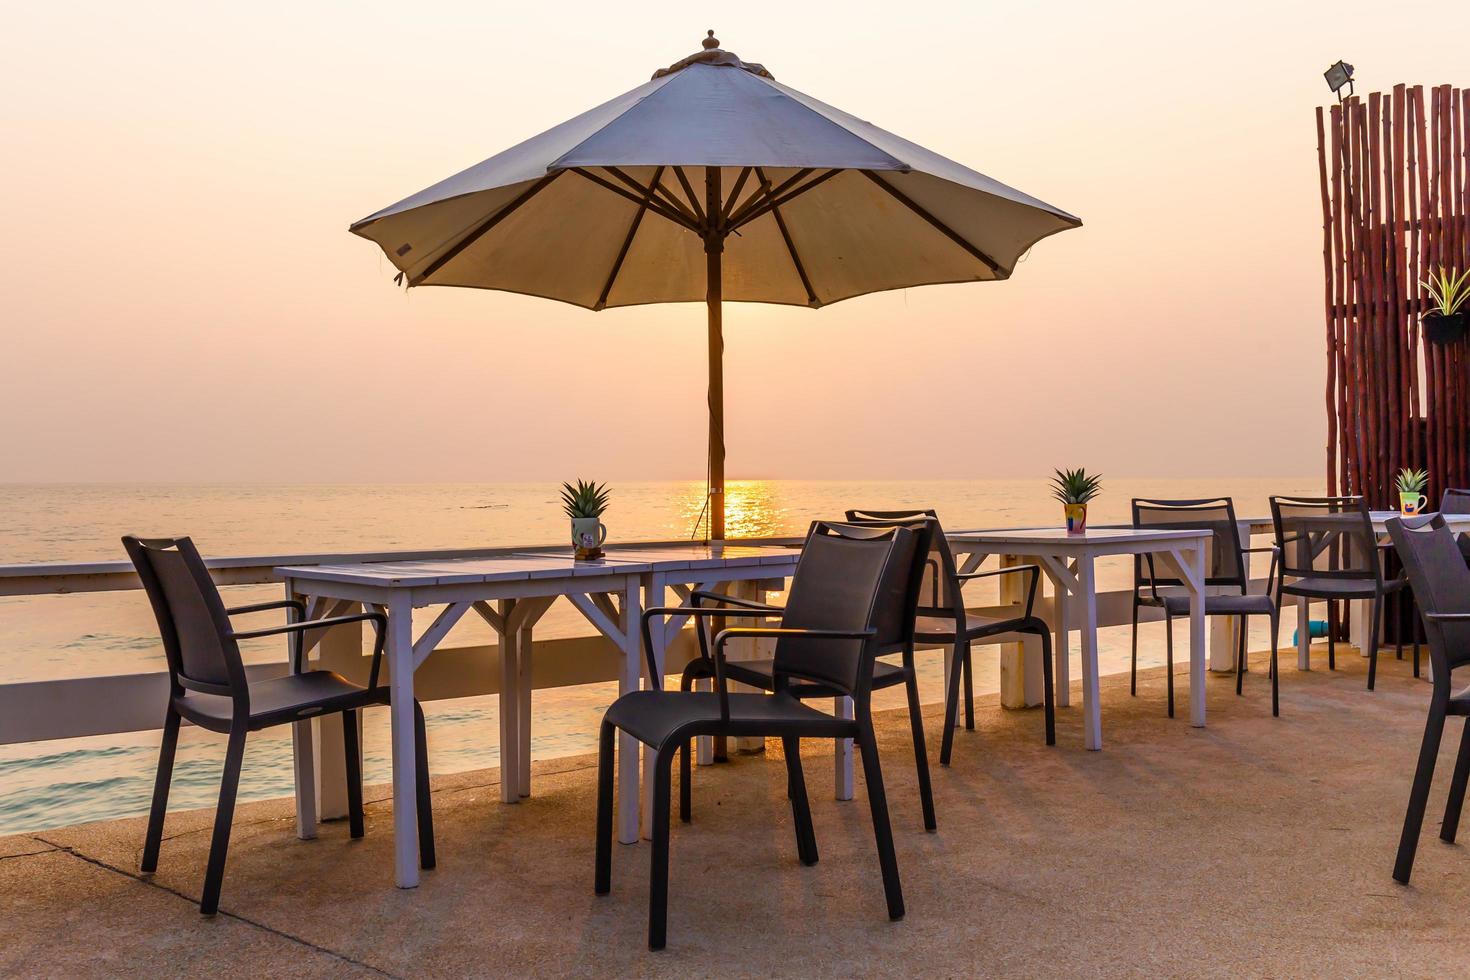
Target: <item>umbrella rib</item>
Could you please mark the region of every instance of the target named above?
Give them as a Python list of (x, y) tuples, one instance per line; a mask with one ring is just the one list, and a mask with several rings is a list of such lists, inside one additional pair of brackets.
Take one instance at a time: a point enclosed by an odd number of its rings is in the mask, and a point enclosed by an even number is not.
[(775, 196), (785, 192), (789, 188), (812, 173), (814, 168), (803, 168), (782, 183), (773, 191), (768, 191), (763, 195), (754, 195), (729, 218), (733, 227), (744, 223), (744, 219), (751, 210), (770, 200)]
[[(752, 172), (752, 167), (747, 166), (742, 169), (722, 210), (722, 223), (728, 224), (738, 198), (743, 187)], [(764, 182), (764, 177), (759, 178)]]
[[(602, 168), (621, 181), (641, 197), (646, 197), (651, 192), (655, 194), (661, 189), (657, 176), (652, 185), (646, 187), (618, 167), (606, 166)], [(670, 195), (665, 195), (656, 199), (666, 206), (670, 206), (684, 216), (691, 224), (699, 224), (696, 216)], [(661, 166), (657, 169), (661, 175), (665, 167)]]
[(607, 299), (629, 251), (642, 219), (648, 208), (648, 202), (653, 194), (653, 188), (657, 186), (665, 167), (660, 166), (655, 171), (652, 184), (645, 191), (645, 200), (633, 217), (623, 243), (602, 289), (594, 309), (599, 311), (605, 308)]
[(766, 202), (747, 212), (731, 226), (731, 230), (736, 229), (787, 203), (811, 190), (842, 172), (840, 169), (832, 169), (783, 196)]
[[(818, 301), (807, 273), (798, 253), (783, 217), (778, 208), (773, 206), (772, 211), (776, 223), (797, 273), (800, 278), (808, 298), (808, 304), (813, 307), (818, 306)], [(762, 189), (769, 191), (770, 184), (762, 168), (754, 168)]]
[(548, 174), (539, 180), (508, 205), (483, 222), (444, 253), (434, 260), (418, 275), (409, 279), (409, 286), (416, 286), (440, 269), (530, 200), (559, 176), (560, 171)]
[(703, 234), (699, 227), (690, 223), (681, 215), (668, 209), (660, 203), (656, 203), (652, 200), (646, 202), (641, 198), (611, 182), (581, 167), (576, 167), (571, 170), (590, 181), (640, 206), (644, 206), (668, 220), (697, 234)]
[(862, 170), (863, 174), (898, 201), (985, 265), (994, 273), (1003, 278), (1007, 275), (1000, 264), (991, 257), (900, 191), (869, 170)]
[(689, 204), (697, 216), (700, 225), (706, 225), (707, 219), (704, 210), (700, 207), (696, 195), (681, 166), (673, 166), (675, 175), (689, 200)]

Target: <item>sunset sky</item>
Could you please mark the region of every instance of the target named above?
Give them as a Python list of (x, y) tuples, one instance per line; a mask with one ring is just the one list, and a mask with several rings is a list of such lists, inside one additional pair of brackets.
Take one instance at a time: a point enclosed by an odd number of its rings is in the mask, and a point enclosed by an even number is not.
[(700, 478), (704, 460), (704, 308), (696, 303), (592, 312), (543, 300), (485, 291), (397, 288), (376, 246), (347, 234), (349, 223), (630, 88), (697, 48), (708, 27), (742, 59), (764, 63), (779, 80), (1082, 217), (1085, 226), (1039, 243), (1009, 282), (920, 288), (864, 297), (819, 310), (731, 304), (725, 311), (728, 474), (733, 478), (963, 478), (1024, 476), (1068, 464), (1133, 475), (1318, 474), (1324, 467), (1322, 256), (1313, 108), (1331, 98), (1320, 73), (1340, 57), (1358, 66), (1358, 92), (1465, 79), (1467, 36), (1461, 3), (968, 3), (723, 4), (271, 3), (21, 4), (7, 10), (0, 42), (0, 292), (0, 481), (381, 482), (548, 479), (575, 472), (610, 479)]

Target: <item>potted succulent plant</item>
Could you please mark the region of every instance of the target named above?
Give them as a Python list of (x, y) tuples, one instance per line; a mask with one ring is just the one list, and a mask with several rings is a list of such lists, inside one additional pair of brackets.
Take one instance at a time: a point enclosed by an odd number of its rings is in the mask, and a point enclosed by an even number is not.
[(1432, 303), (1432, 308), (1423, 314), (1422, 321), (1425, 336), (1428, 341), (1439, 344), (1446, 344), (1465, 337), (1467, 314), (1463, 307), (1470, 296), (1470, 270), (1458, 273), (1452, 268), (1447, 271), (1442, 265), (1437, 274), (1431, 273), (1428, 279), (1421, 283), (1428, 293)]
[(1427, 503), (1427, 498), (1424, 492), (1428, 483), (1428, 470), (1420, 469), (1404, 468), (1397, 473), (1396, 484), (1399, 495), (1401, 513), (1408, 516), (1417, 515), (1423, 511)]
[(1087, 504), (1101, 492), (1101, 476), (1089, 475), (1082, 467), (1074, 470), (1055, 470), (1052, 489), (1053, 496), (1063, 504), (1067, 534), (1082, 534), (1086, 532)]
[(607, 538), (607, 529), (600, 519), (607, 508), (610, 494), (605, 485), (578, 479), (575, 484), (563, 483), (561, 490), (563, 508), (571, 523), (571, 535), (575, 560), (593, 560), (603, 557), (601, 546)]

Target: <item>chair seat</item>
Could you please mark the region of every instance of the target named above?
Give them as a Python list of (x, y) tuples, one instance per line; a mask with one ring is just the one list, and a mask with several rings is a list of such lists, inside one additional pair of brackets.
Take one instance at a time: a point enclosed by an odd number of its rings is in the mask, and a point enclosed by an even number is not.
[[(1206, 595), (1205, 600), (1205, 615), (1240, 615), (1263, 614), (1268, 615), (1274, 612), (1274, 601), (1271, 596), (1258, 594), (1236, 595)], [(1160, 595), (1163, 607), (1170, 616), (1186, 616), (1190, 610), (1190, 597), (1186, 594)], [(1144, 606), (1154, 603), (1144, 602)]]
[(728, 723), (721, 722), (719, 695), (715, 692), (694, 692), (643, 690), (622, 695), (608, 710), (604, 719), (645, 744), (658, 748), (699, 734), (724, 734), (734, 736), (852, 737), (856, 732), (856, 722), (824, 713), (788, 695), (733, 693), (729, 695), (730, 719)]
[[(725, 666), (726, 678), (766, 690), (773, 690), (773, 660), (727, 661)], [(902, 666), (877, 660), (874, 665), (872, 689), (883, 689), (904, 683), (906, 675)], [(789, 688), (794, 697), (810, 698), (842, 696), (846, 693), (814, 682), (793, 682)]]
[[(1363, 579), (1320, 577), (1305, 577), (1283, 584), (1281, 588), (1282, 594), (1328, 598), (1373, 598), (1375, 594), (1375, 583), (1371, 580)], [(1405, 579), (1396, 579), (1385, 582), (1383, 588), (1384, 593), (1394, 592), (1404, 587)]]
[[(1026, 626), (1035, 626), (1034, 622), (1023, 617), (998, 617), (978, 616), (967, 612), (965, 634), (971, 639), (994, 634), (1014, 631)], [(916, 618), (914, 633), (916, 640), (939, 642), (952, 642), (956, 637), (956, 622), (951, 616), (921, 615)]]
[[(255, 730), (301, 719), (371, 705), (388, 703), (388, 689), (383, 687), (373, 690), (355, 684), (333, 671), (315, 670), (249, 684), (250, 710), (248, 729)], [(228, 732), (233, 714), (233, 703), (229, 697), (187, 691), (177, 703), (180, 714), (204, 728)]]

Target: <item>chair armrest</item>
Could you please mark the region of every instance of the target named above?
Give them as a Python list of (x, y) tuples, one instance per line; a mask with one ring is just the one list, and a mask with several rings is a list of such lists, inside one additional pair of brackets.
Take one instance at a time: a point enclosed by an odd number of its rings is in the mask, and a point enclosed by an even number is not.
[(1039, 582), (1040, 568), (1034, 564), (1008, 566), (986, 571), (958, 574), (956, 578), (962, 588), (965, 582), (980, 578), (991, 577), (1026, 572), (1030, 577), (1025, 613), (1025, 618), (1031, 618), (1033, 613), (1035, 596)]
[(1426, 612), (1422, 614), (1426, 619), (1438, 621), (1451, 622), (1470, 622), (1470, 612), (1452, 613), (1432, 613)]
[(1249, 553), (1274, 553), (1279, 554), (1281, 550), (1279, 546), (1273, 544), (1268, 546), (1251, 548), (1242, 548), (1241, 551)]
[[(1282, 552), (1280, 546), (1275, 544), (1264, 547), (1248, 548), (1242, 548), (1243, 553), (1270, 553), (1272, 557), (1267, 579), (1266, 594), (1275, 596), (1275, 584), (1278, 578), (1278, 573)], [(1248, 584), (1242, 591), (1248, 594)]]
[[(657, 676), (650, 626), (651, 618), (679, 615), (696, 619), (721, 618), (769, 618), (783, 615), (785, 610), (778, 607), (748, 608), (714, 608), (695, 606), (678, 606), (674, 607), (655, 607), (644, 610), (640, 622), (642, 641), (650, 679)], [(710, 655), (706, 642), (703, 628), (698, 628), (696, 632), (703, 658), (709, 659)]]
[(691, 594), (690, 599), (697, 608), (702, 600), (706, 600), (748, 609), (781, 611), (781, 607), (752, 600), (729, 596), (721, 593), (706, 591), (697, 591)]
[(339, 625), (360, 622), (371, 622), (374, 626), (376, 638), (369, 686), (376, 689), (385, 637), (386, 616), (378, 611), (340, 616), (323, 619), (290, 623), (280, 626), (242, 631), (231, 631), (230, 636), (234, 639), (247, 639), (286, 634), (295, 634), (292, 655), (292, 673), (301, 673), (303, 654), (302, 638), (305, 632), (314, 629), (326, 629)]
[(305, 603), (295, 599), (285, 599), (228, 608), (224, 611), (230, 616), (248, 614), (282, 608), (294, 609), (299, 618), (304, 618), (306, 611)]
[(716, 684), (720, 704), (722, 721), (729, 722), (728, 692), (725, 676), (725, 662), (724, 647), (731, 639), (748, 638), (792, 638), (799, 637), (818, 640), (844, 641), (865, 640), (876, 636), (876, 629), (870, 628), (859, 630), (842, 630), (766, 627), (738, 627), (722, 630), (714, 639), (714, 658), (716, 674)]

